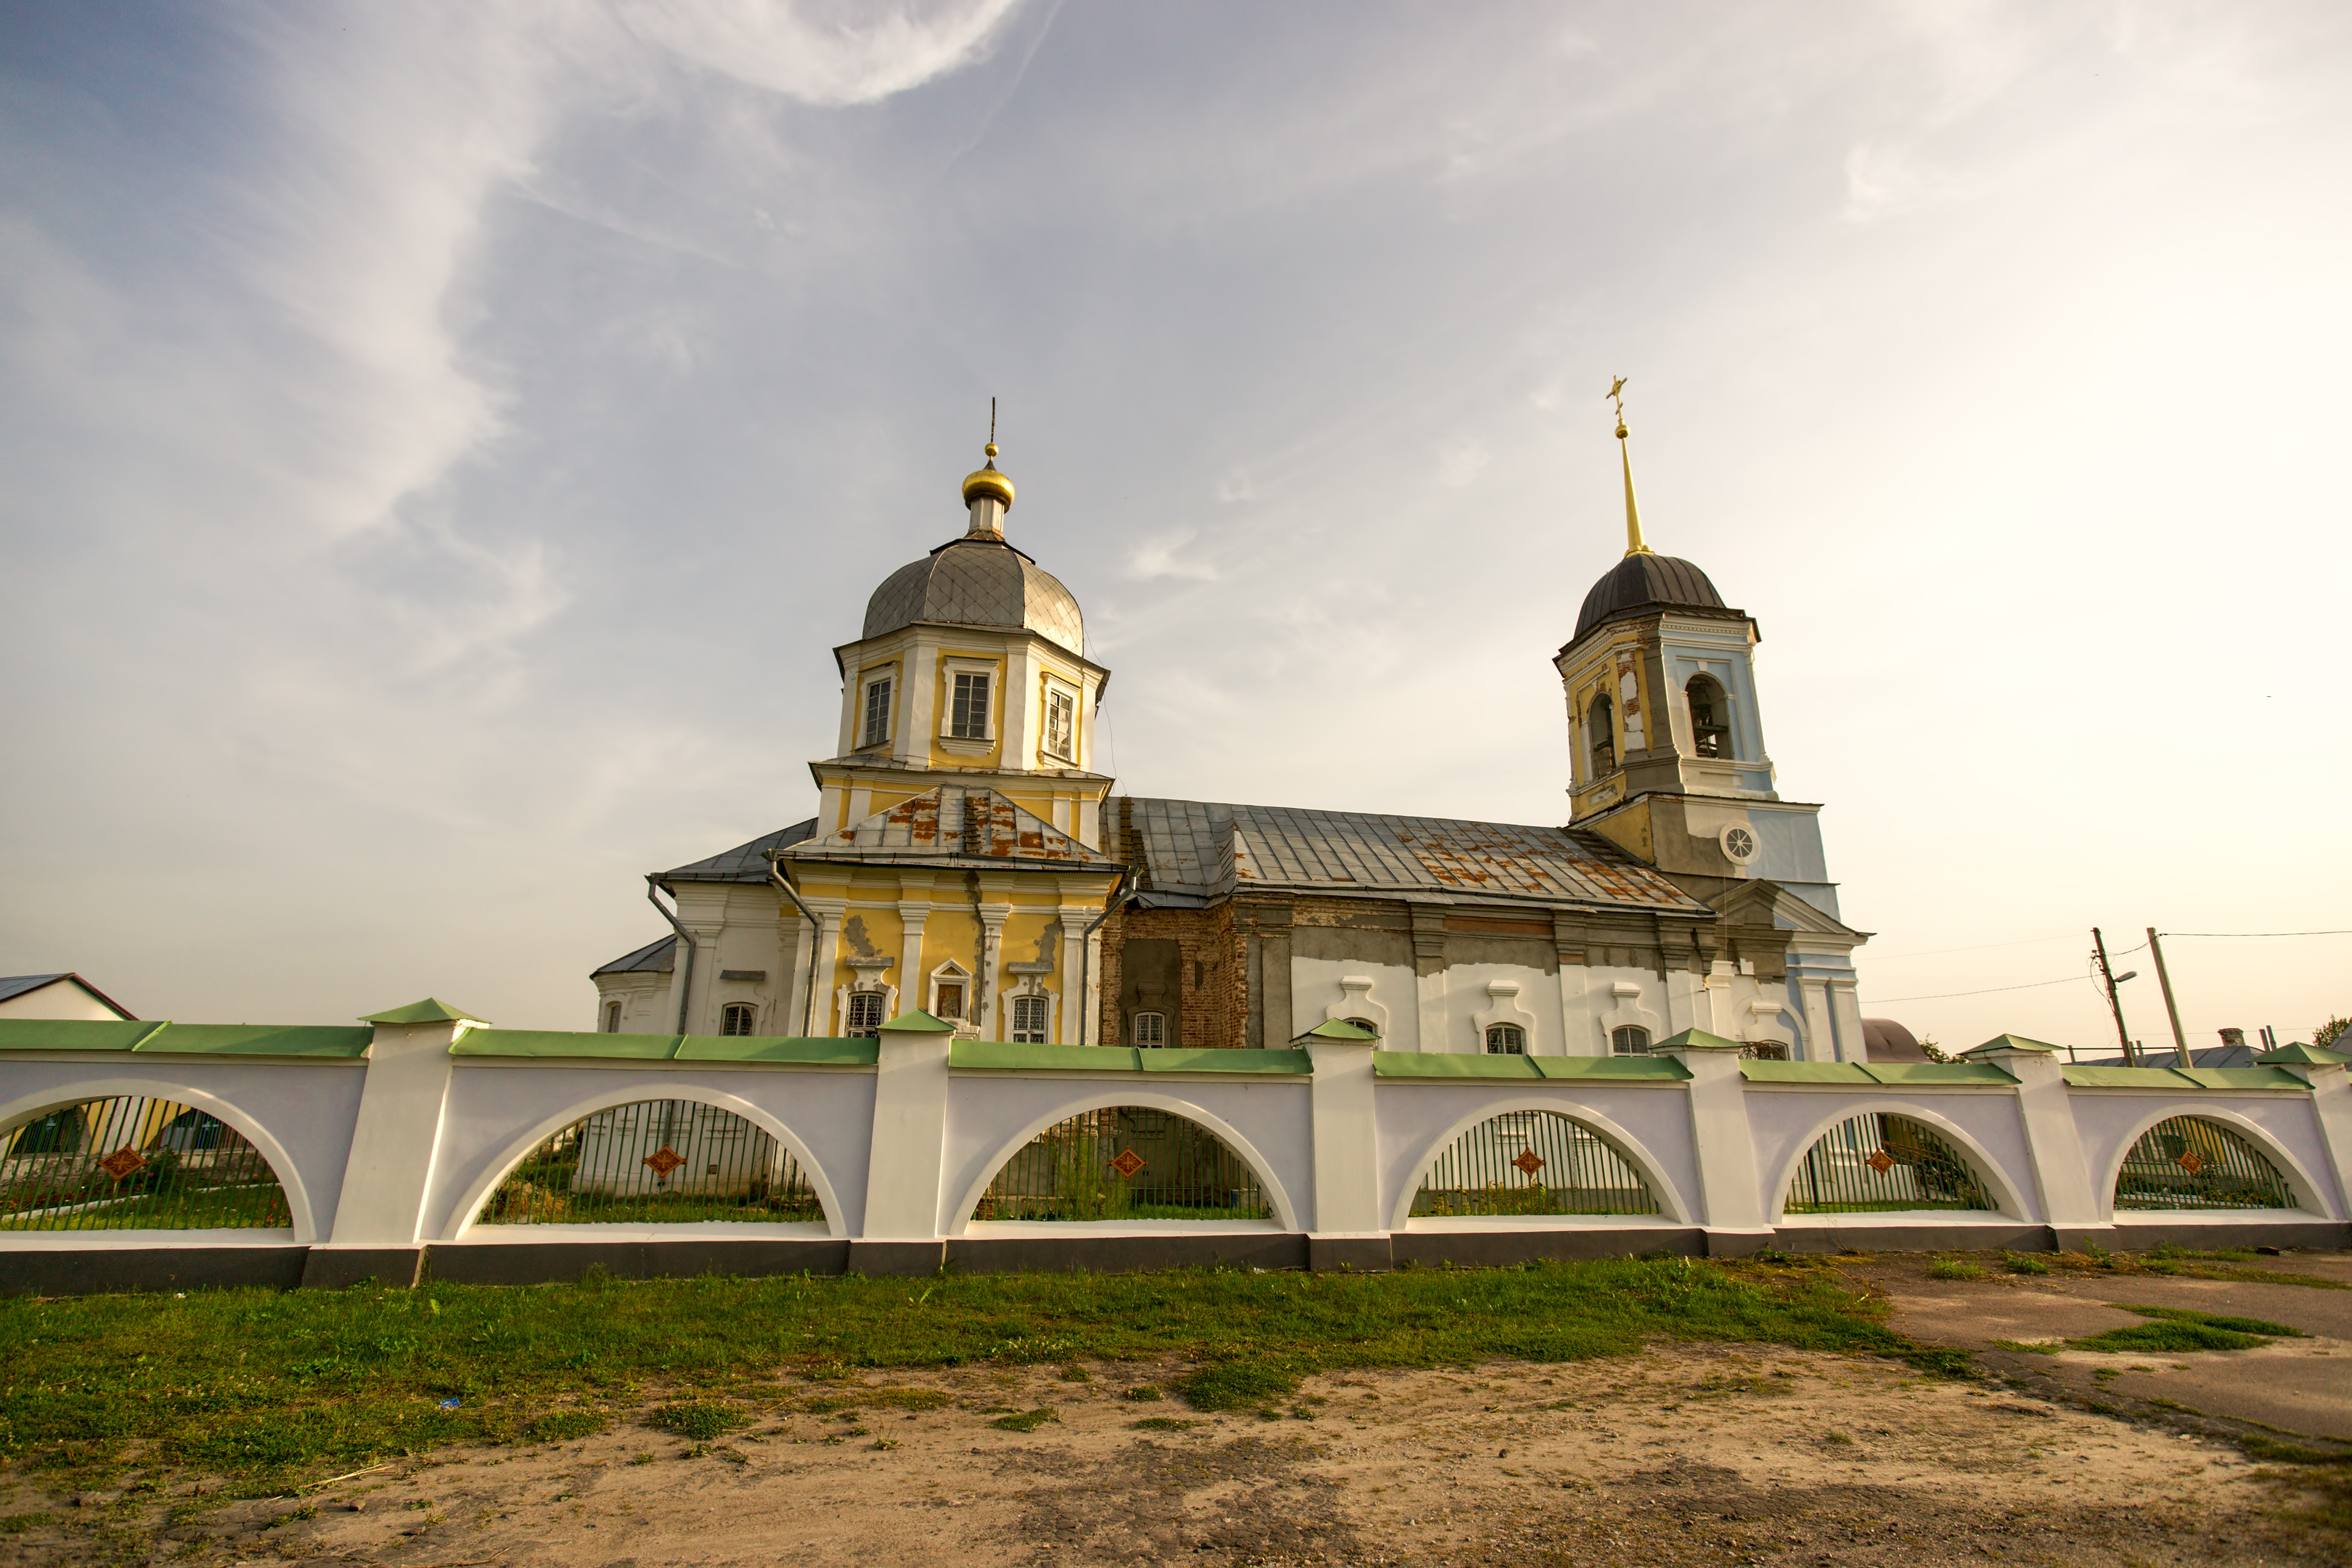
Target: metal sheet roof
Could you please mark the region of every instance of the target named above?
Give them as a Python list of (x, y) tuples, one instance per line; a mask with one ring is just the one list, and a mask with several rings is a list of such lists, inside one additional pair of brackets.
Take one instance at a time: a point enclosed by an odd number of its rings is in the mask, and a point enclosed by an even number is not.
[(592, 978), (597, 975), (629, 973), (669, 973), (674, 971), (677, 937), (672, 933), (664, 935), (642, 948), (609, 963), (592, 972)]
[(1335, 895), (1417, 896), (1640, 908), (1705, 916), (1710, 911), (1660, 874), (1600, 837), (1558, 827), (1122, 796), (1114, 802), (1122, 858), (1139, 861), (1139, 888), (1150, 902), (1205, 901), (1249, 887), (1292, 889)]
[(666, 883), (672, 880), (765, 883), (768, 879), (768, 865), (761, 851), (782, 848), (814, 837), (817, 822), (814, 817), (754, 839), (720, 854), (659, 874), (657, 879)]

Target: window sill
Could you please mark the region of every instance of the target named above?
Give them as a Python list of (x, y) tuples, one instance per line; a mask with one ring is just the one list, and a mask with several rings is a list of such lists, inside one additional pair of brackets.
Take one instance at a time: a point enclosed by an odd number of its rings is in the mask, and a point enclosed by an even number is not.
[(950, 754), (964, 756), (984, 756), (994, 751), (998, 745), (995, 739), (974, 739), (942, 735), (938, 740), (939, 748)]

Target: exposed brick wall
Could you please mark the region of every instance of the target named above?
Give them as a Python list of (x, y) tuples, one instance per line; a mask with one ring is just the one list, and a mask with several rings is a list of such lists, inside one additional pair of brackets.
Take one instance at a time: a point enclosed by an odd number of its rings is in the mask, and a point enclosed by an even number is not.
[(1178, 993), (1171, 1008), (1180, 1016), (1179, 1039), (1189, 1047), (1231, 1048), (1243, 1046), (1248, 1009), (1246, 951), (1243, 936), (1235, 928), (1234, 906), (1230, 902), (1204, 910), (1118, 910), (1102, 927), (1102, 1014), (1097, 1024), (1096, 1043), (1128, 1044), (1124, 1003), (1127, 978), (1121, 954), (1128, 941), (1171, 941), (1178, 945)]

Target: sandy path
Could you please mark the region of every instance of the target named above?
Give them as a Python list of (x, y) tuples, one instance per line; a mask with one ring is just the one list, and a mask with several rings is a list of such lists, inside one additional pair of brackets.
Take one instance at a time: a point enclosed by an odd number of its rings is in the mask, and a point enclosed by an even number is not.
[[(318, 1513), (264, 1527), (296, 1506), (285, 1500), (230, 1504), (167, 1531), (155, 1560), (415, 1564), (1053, 1563), (2034, 1563), (2087, 1564), (2323, 1562), (2263, 1519), (2270, 1494), (2232, 1449), (1969, 1384), (1926, 1381), (1892, 1363), (1750, 1346), (1668, 1346), (1636, 1358), (1554, 1367), (1497, 1363), (1464, 1372), (1355, 1373), (1314, 1379), (1274, 1419), (1129, 1401), (1119, 1392), (1176, 1368), (1097, 1368), (1092, 1383), (1064, 1382), (1053, 1369), (970, 1369), (830, 1385), (777, 1384), (770, 1403), (828, 1394), (859, 1399), (856, 1418), (782, 1411), (707, 1447), (635, 1426), (563, 1446), (453, 1450), (310, 1494)], [(87, 1562), (88, 1535), (47, 1527), (0, 1539), (0, 1563)], [(874, 1403), (882, 1386), (938, 1391), (951, 1402), (915, 1413)], [(992, 1426), (1002, 1409), (1054, 1408), (1059, 1418), (1024, 1435)], [(21, 1476), (6, 1510), (31, 1506)]]

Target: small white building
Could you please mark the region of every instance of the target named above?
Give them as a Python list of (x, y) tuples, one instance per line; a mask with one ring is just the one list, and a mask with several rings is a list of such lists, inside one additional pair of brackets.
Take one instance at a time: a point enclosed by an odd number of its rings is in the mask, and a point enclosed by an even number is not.
[(0, 1017), (96, 1021), (135, 1020), (135, 1015), (124, 1009), (77, 973), (68, 973), (0, 977)]

